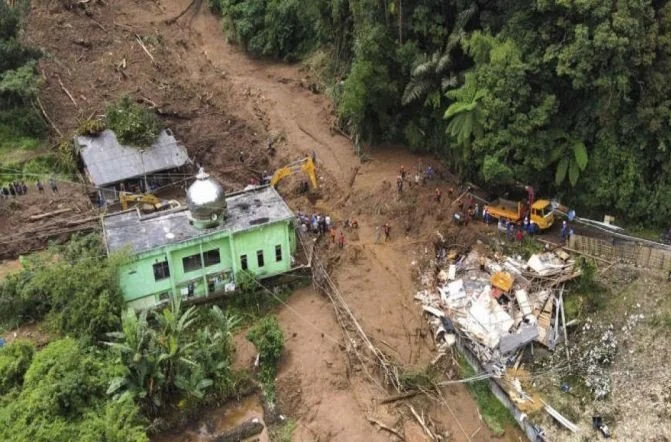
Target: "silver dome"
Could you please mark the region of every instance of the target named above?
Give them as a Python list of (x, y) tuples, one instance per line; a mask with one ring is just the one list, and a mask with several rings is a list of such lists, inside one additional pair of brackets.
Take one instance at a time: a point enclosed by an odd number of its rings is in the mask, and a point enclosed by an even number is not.
[(215, 179), (205, 172), (203, 168), (200, 168), (195, 180), (187, 190), (186, 200), (187, 205), (193, 219), (198, 222), (210, 224), (216, 224), (222, 220), (225, 216), (227, 207), (225, 195), (223, 187)]

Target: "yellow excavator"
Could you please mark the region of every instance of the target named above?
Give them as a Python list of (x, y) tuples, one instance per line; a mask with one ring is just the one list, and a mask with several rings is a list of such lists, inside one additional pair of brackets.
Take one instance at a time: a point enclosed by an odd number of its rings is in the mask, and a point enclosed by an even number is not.
[(127, 210), (130, 204), (140, 204), (140, 209), (142, 212), (149, 213), (173, 208), (177, 208), (181, 206), (179, 202), (174, 200), (166, 201), (162, 201), (154, 195), (149, 193), (143, 194), (135, 194), (127, 192), (120, 192), (119, 199), (122, 209), (123, 210)]
[(301, 171), (307, 176), (313, 189), (318, 189), (318, 184), (315, 163), (311, 157), (306, 157), (304, 159), (294, 162), (275, 171), (270, 180), (271, 186), (275, 187), (279, 181), (286, 177)]

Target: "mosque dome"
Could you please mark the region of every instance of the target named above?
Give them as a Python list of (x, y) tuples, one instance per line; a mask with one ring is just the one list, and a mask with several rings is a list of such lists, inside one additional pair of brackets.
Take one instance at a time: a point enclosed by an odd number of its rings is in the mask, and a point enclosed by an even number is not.
[(210, 227), (217, 224), (223, 220), (226, 215), (227, 204), (224, 189), (218, 181), (205, 172), (203, 168), (200, 168), (195, 180), (187, 190), (186, 200), (189, 211), (194, 222), (205, 227)]

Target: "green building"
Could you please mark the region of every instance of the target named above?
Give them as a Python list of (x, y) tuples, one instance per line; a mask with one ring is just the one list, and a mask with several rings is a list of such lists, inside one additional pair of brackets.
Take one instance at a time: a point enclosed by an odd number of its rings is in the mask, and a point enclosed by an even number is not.
[(123, 250), (132, 255), (131, 261), (120, 268), (120, 283), (126, 303), (135, 309), (150, 308), (167, 301), (171, 295), (179, 293), (184, 298), (203, 297), (234, 290), (236, 274), (242, 270), (251, 271), (259, 280), (292, 270), (296, 248), (294, 215), (277, 191), (269, 186), (253, 188), (225, 196), (222, 187), (201, 169), (194, 182), (187, 191), (187, 207), (142, 216), (137, 208), (108, 215), (103, 220), (104, 239), (108, 254)]

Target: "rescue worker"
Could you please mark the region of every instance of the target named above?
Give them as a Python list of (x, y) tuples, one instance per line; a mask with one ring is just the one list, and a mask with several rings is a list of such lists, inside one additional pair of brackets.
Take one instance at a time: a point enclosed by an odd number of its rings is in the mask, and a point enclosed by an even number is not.
[(391, 226), (387, 223), (385, 223), (383, 227), (385, 237), (385, 241), (391, 240), (390, 239), (390, 234)]
[(485, 206), (484, 205), (482, 213), (483, 221), (487, 224), (489, 224), (490, 218), (488, 208), (489, 207)]
[(441, 201), (442, 193), (439, 188), (436, 188), (435, 191), (435, 199), (437, 203), (440, 203)]
[(419, 186), (420, 181), (420, 177), (419, 173), (416, 173), (414, 177), (414, 182), (416, 186)]
[(344, 247), (344, 235), (342, 231), (341, 230), (338, 239), (338, 244), (341, 249), (345, 248)]
[(58, 193), (58, 188), (56, 182), (52, 176), (49, 181), (50, 187), (51, 187), (52, 193)]
[(403, 165), (401, 165), (400, 170), (400, 175), (402, 180), (405, 180), (406, 174), (405, 166)]
[(568, 238), (569, 232), (568, 225), (566, 220), (565, 219), (562, 223), (561, 231), (560, 232), (560, 236), (562, 240), (562, 241), (566, 241)]
[(336, 230), (333, 226), (330, 230), (330, 234), (332, 242), (333, 243), (335, 244), (336, 240)]
[(402, 193), (403, 189), (403, 180), (401, 176), (399, 175), (397, 178), (397, 189), (399, 194)]

